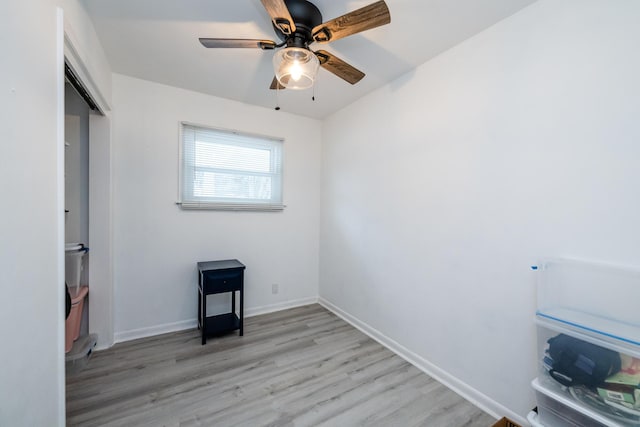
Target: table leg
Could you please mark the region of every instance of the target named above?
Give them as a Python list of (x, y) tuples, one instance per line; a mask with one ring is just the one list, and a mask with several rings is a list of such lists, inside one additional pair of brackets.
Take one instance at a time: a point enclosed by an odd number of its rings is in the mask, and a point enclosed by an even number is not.
[(240, 289), (240, 294), (239, 321), (239, 336), (243, 336), (243, 288), (243, 284), (241, 284)]
[(201, 324), (201, 337), (202, 345), (206, 344), (206, 302), (207, 296), (203, 292), (201, 296), (200, 316)]
[(236, 312), (236, 291), (232, 291), (231, 294), (232, 298), (231, 305), (231, 313), (235, 314)]

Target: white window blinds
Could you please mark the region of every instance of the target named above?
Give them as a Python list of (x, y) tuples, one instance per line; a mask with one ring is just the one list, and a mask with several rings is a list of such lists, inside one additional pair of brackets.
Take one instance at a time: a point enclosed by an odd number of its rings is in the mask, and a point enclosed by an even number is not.
[(181, 197), (181, 206), (186, 209), (269, 210), (282, 210), (282, 140), (243, 134), (235, 132), (208, 128), (182, 123)]

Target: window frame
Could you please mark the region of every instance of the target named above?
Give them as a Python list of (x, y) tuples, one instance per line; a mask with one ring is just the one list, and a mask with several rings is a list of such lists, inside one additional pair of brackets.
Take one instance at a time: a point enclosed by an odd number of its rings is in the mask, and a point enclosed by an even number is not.
[[(283, 188), (284, 138), (269, 136), (253, 133), (216, 127), (185, 121), (179, 122), (179, 146), (178, 173), (179, 177), (178, 200), (177, 204), (183, 209), (190, 210), (212, 210), (235, 211), (283, 211), (286, 206), (283, 203)], [(268, 201), (264, 202), (253, 200), (249, 202), (243, 201), (236, 201), (231, 198), (225, 201), (205, 200), (196, 200), (193, 194), (186, 194), (185, 182), (188, 172), (185, 166), (185, 127), (192, 127), (224, 134), (235, 135), (245, 138), (256, 138), (256, 146), (263, 145), (265, 141), (269, 141), (273, 143), (279, 152), (279, 173), (274, 176), (276, 179), (275, 185), (279, 186), (279, 192), (280, 196), (279, 200), (272, 199)], [(238, 146), (248, 147), (250, 144), (238, 144)]]

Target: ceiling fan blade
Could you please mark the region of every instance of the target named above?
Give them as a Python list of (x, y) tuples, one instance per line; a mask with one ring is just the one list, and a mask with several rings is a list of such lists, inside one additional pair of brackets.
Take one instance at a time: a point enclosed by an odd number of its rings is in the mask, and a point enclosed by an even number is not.
[(314, 52), (320, 61), (320, 65), (325, 69), (353, 85), (361, 80), (365, 75), (364, 73), (347, 63), (326, 51), (322, 50)]
[(283, 33), (287, 35), (295, 32), (296, 28), (294, 22), (286, 5), (284, 0), (260, 0), (271, 17), (274, 25)]
[(200, 43), (207, 48), (259, 48), (265, 50), (270, 50), (276, 48), (276, 43), (270, 40), (244, 39), (211, 38), (210, 38), (199, 38)]
[(270, 89), (273, 90), (277, 89), (279, 90), (283, 90), (286, 88), (280, 84), (276, 77), (274, 77), (270, 86)]
[(389, 10), (384, 0), (381, 0), (374, 3), (319, 25), (312, 30), (313, 39), (317, 42), (322, 43), (326, 43), (373, 28), (390, 23), (390, 15)]

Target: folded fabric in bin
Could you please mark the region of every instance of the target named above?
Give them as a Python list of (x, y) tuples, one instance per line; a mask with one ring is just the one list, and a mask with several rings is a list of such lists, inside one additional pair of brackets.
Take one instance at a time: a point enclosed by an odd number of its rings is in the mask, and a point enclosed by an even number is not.
[(607, 378), (604, 383), (597, 389), (600, 396), (604, 399), (619, 403), (629, 408), (640, 409), (640, 360), (627, 355), (621, 354), (621, 370)]
[(606, 383), (598, 387), (597, 390), (600, 397), (606, 400), (619, 403), (626, 407), (640, 409), (640, 390), (634, 386), (619, 384), (612, 384), (604, 382)]

